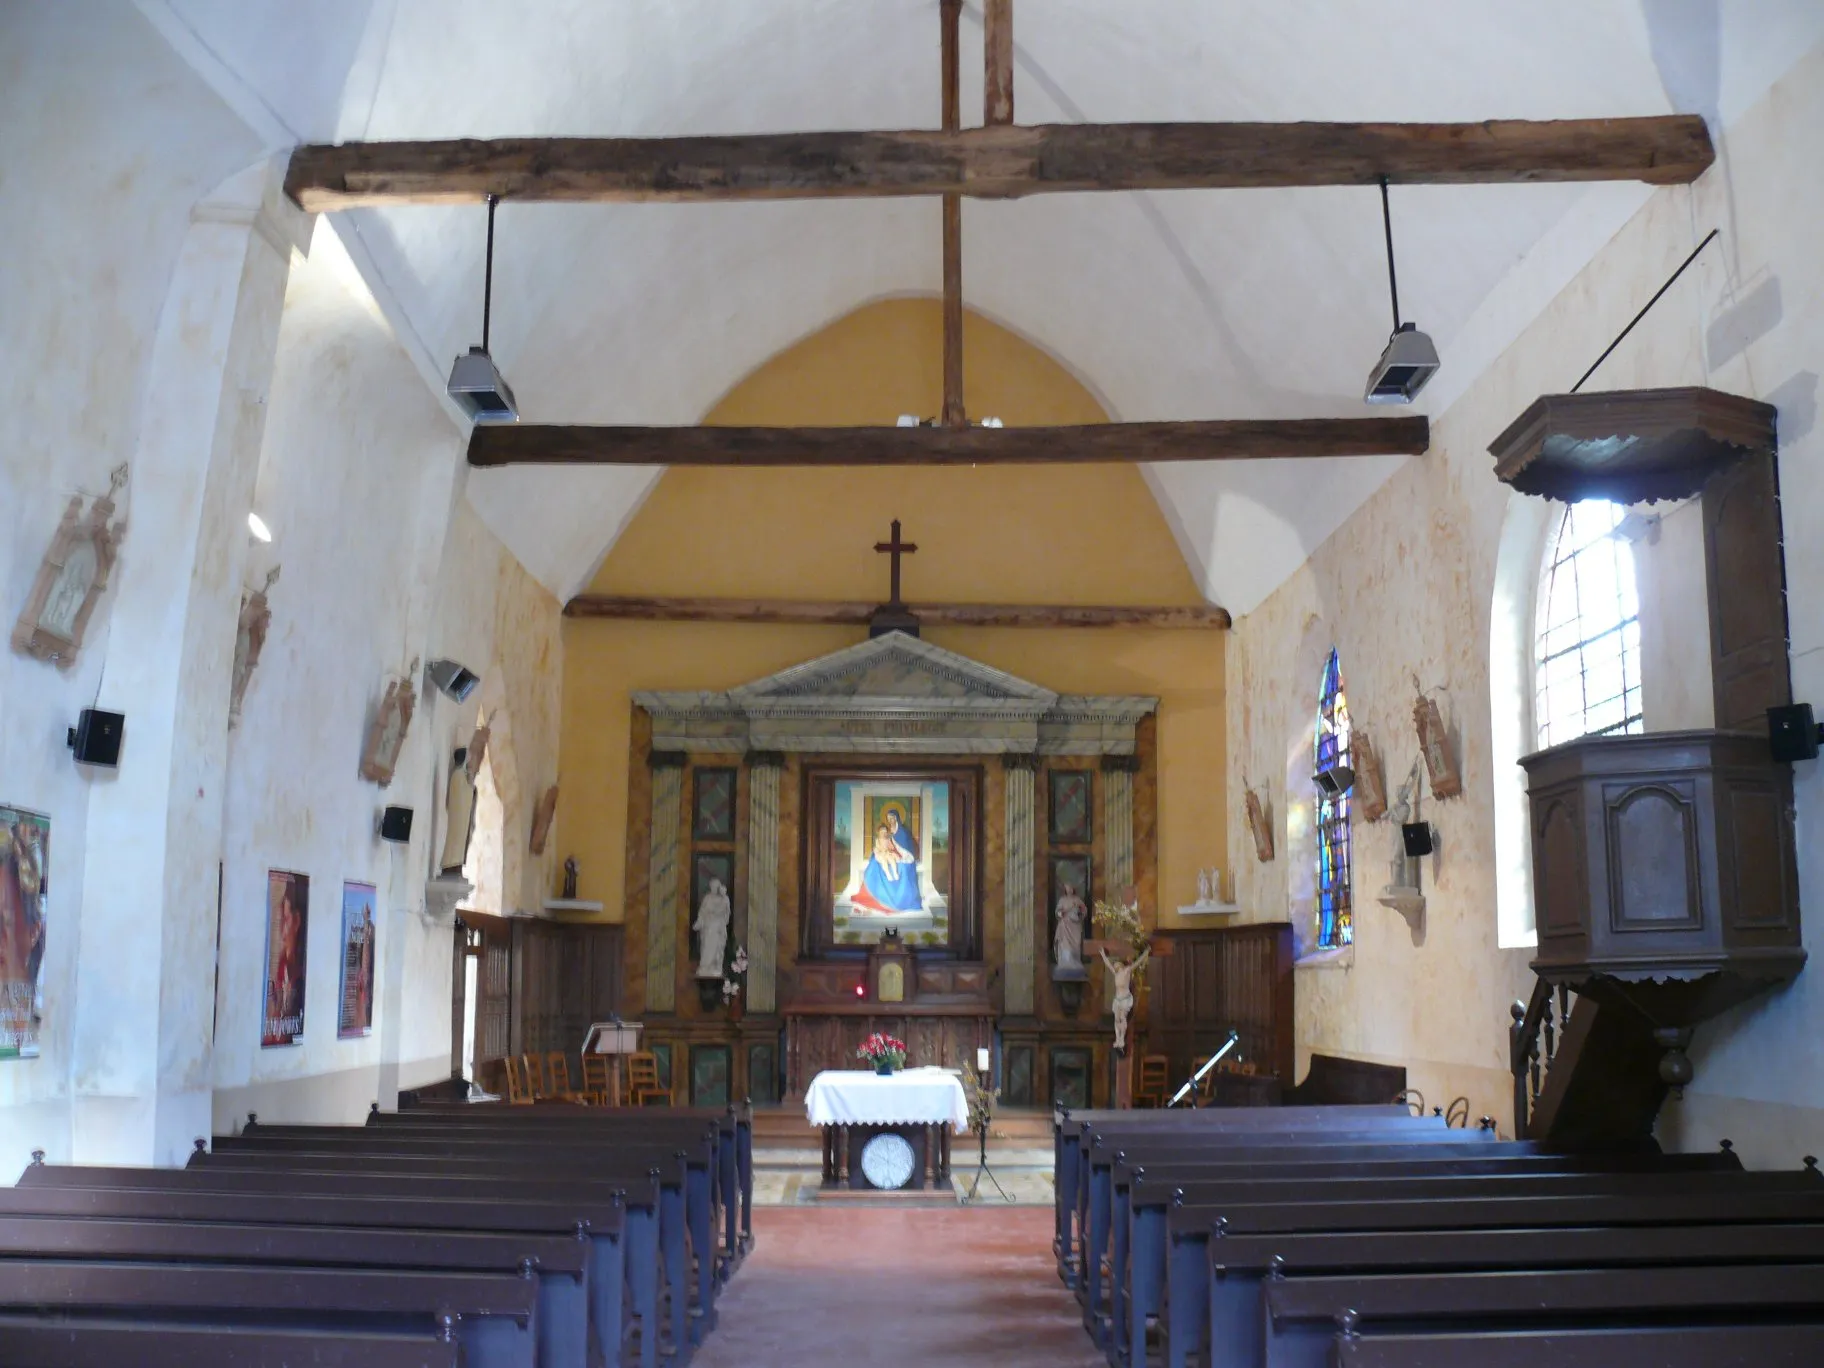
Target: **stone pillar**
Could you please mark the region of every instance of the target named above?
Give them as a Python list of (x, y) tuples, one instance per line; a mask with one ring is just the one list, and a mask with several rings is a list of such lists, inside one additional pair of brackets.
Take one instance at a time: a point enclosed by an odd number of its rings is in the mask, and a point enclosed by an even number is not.
[(72, 1041), (72, 1157), (78, 1163), (181, 1165), (195, 1137), (211, 1134), (212, 1054), (219, 865), (222, 855), (230, 685), (251, 507), (291, 252), (307, 248), (309, 219), (281, 197), (284, 158), (251, 166), (195, 206), (158, 324), (126, 495), (128, 529), (105, 622), (106, 660), (97, 706), (127, 714), (120, 770), (91, 786), (76, 978), (80, 988)]
[(675, 1010), (680, 842), (683, 778), (687, 757), (683, 752), (653, 751), (649, 760), (652, 769), (646, 990), (645, 1011), (669, 1013)]
[(1105, 756), (1102, 765), (1104, 776), (1104, 844), (1107, 867), (1106, 887), (1111, 898), (1117, 897), (1120, 890), (1135, 883), (1133, 808), (1133, 777), (1138, 768), (1138, 757), (1130, 755)]
[(778, 860), (779, 788), (784, 756), (775, 752), (752, 752), (749, 756), (749, 800), (746, 946), (749, 959), (747, 986), (747, 1011), (755, 1013), (771, 1013), (777, 1010)]
[(1029, 754), (1007, 754), (1002, 757), (1005, 770), (1004, 974), (1003, 979), (1003, 1009), (1008, 1015), (1030, 1015), (1035, 1010), (1034, 803), (1036, 756)]

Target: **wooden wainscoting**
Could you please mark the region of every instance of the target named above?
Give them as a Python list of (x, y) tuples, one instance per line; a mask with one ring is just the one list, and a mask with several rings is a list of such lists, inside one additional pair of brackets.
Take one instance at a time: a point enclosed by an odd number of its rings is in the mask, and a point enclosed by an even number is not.
[(1171, 943), (1171, 953), (1154, 957), (1148, 970), (1149, 996), (1143, 1051), (1167, 1055), (1174, 1088), (1223, 1043), (1232, 1028), (1241, 1038), (1233, 1054), (1253, 1063), (1260, 1074), (1277, 1076), (1288, 1088), (1294, 1080), (1293, 933), (1290, 923), (1261, 923), (1206, 930), (1157, 932), (1154, 939)]

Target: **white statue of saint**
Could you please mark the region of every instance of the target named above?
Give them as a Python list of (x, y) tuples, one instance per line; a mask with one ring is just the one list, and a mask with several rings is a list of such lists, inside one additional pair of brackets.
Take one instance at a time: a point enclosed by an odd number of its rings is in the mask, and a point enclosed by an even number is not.
[(1125, 1050), (1128, 1021), (1134, 1006), (1133, 979), (1144, 968), (1150, 957), (1150, 946), (1132, 961), (1118, 961), (1109, 956), (1105, 949), (1099, 952), (1104, 963), (1113, 977), (1114, 994), (1111, 1006), (1114, 1020), (1115, 1036), (1114, 1048), (1119, 1053)]
[(1066, 883), (1057, 902), (1055, 910), (1056, 921), (1054, 935), (1054, 966), (1058, 969), (1080, 973), (1084, 968), (1082, 959), (1084, 927), (1088, 914), (1086, 904), (1074, 885)]
[(711, 879), (699, 907), (693, 928), (699, 935), (700, 954), (695, 976), (700, 979), (721, 979), (724, 975), (723, 964), (732, 911), (727, 891), (719, 879)]
[(1197, 901), (1199, 905), (1209, 904), (1212, 900), (1211, 880), (1209, 871), (1200, 868), (1197, 875)]

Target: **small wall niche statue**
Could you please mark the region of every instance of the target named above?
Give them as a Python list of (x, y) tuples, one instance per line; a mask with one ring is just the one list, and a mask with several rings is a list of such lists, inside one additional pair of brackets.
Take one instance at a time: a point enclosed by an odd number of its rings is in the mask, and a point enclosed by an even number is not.
[(1421, 691), (1415, 700), (1413, 714), (1415, 726), (1433, 797), (1441, 799), (1459, 796), (1463, 790), (1453, 745), (1435, 700)]
[(416, 678), (418, 666), (415, 660), (403, 679), (395, 679), (390, 682), (369, 728), (359, 770), (360, 776), (384, 787), (390, 785), (412, 718), (415, 700), (411, 679)]
[(701, 980), (721, 980), (724, 976), (723, 960), (733, 911), (726, 888), (719, 879), (711, 879), (699, 906), (692, 929), (699, 933), (701, 952), (694, 976)]
[(534, 855), (544, 855), (553, 821), (559, 793), (558, 786), (554, 783), (545, 790), (533, 814), (530, 832), (529, 850)]
[(1370, 738), (1358, 730), (1353, 736), (1351, 745), (1354, 773), (1353, 800), (1356, 811), (1364, 821), (1376, 821), (1386, 814), (1388, 806), (1385, 780), (1382, 761)]
[(1271, 819), (1263, 799), (1253, 787), (1247, 785), (1244, 777), (1245, 808), (1247, 823), (1254, 842), (1257, 861), (1261, 863), (1271, 862), (1274, 857), (1274, 841)]
[(562, 897), (566, 900), (573, 900), (577, 899), (578, 865), (575, 857), (571, 856), (564, 861), (563, 868), (564, 877), (562, 888)]
[(268, 594), (280, 577), (280, 567), (274, 566), (267, 574), (261, 587), (244, 597), (238, 621), (235, 653), (232, 674), (229, 725), (231, 729), (238, 725), (246, 692), (261, 656), (271, 620)]
[(126, 482), (128, 468), (124, 463), (111, 473), (108, 493), (94, 500), (84, 515), (82, 495), (72, 496), (42, 563), (12, 637), (13, 648), (68, 670), (76, 661), (91, 615), (107, 584), (125, 528), (125, 519), (110, 525), (115, 509), (115, 496)]
[(1075, 885), (1066, 883), (1055, 905), (1055, 924), (1053, 954), (1054, 979), (1063, 977), (1081, 979), (1088, 977), (1083, 960), (1083, 944), (1085, 924), (1088, 918), (1088, 907)]

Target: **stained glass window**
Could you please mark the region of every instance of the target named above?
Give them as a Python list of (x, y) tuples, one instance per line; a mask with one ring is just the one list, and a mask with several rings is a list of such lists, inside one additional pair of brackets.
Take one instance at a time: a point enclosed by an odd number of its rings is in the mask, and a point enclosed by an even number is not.
[(1548, 549), (1539, 590), (1535, 656), (1535, 719), (1541, 748), (1584, 736), (1642, 732), (1639, 603), (1631, 546), (1618, 532), (1625, 510), (1607, 501), (1589, 500), (1567, 507)]
[[(1318, 907), (1318, 946), (1331, 949), (1353, 943), (1350, 855), (1350, 790), (1330, 793), (1318, 784), (1315, 807)], [(1318, 772), (1350, 764), (1351, 731), (1344, 683), (1337, 654), (1333, 649), (1326, 662), (1320, 691), (1315, 744), (1315, 767)]]

